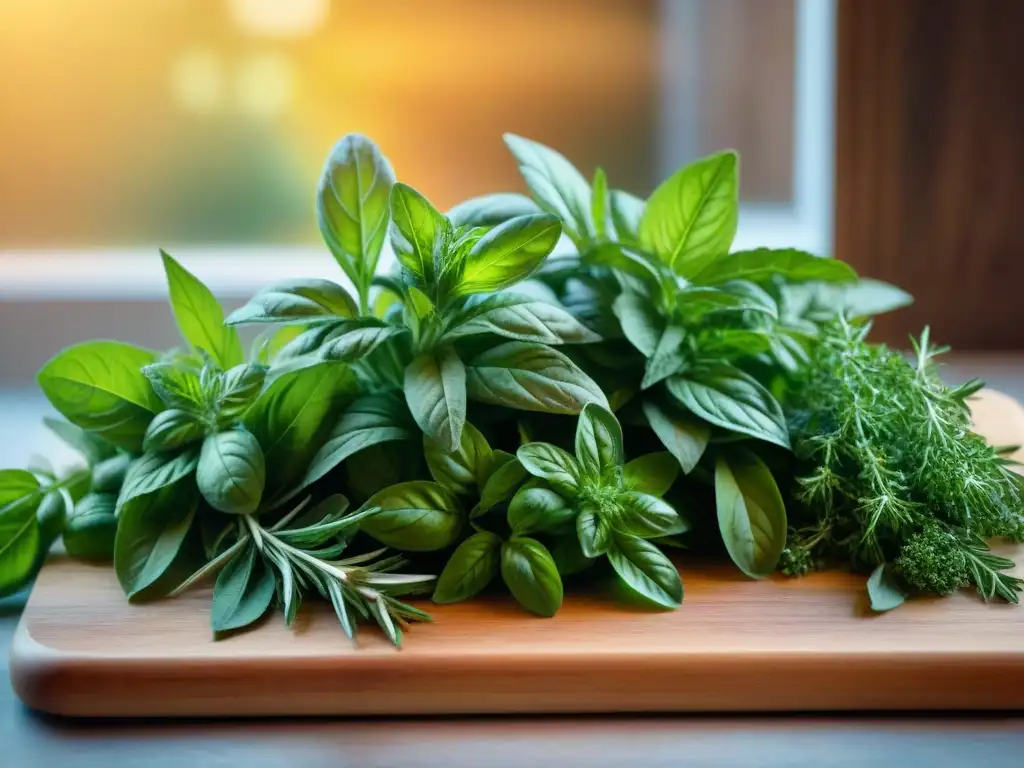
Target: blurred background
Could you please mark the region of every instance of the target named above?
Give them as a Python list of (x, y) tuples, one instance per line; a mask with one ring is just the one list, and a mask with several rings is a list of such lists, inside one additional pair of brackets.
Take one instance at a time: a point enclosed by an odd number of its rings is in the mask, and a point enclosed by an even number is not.
[(341, 278), (317, 233), (312, 199), (323, 158), (340, 135), (357, 130), (377, 140), (402, 180), (420, 189), (442, 210), (471, 195), (523, 187), (500, 136), (509, 130), (559, 148), (587, 175), (602, 164), (613, 185), (645, 197), (673, 169), (703, 154), (730, 146), (742, 153), (739, 247), (788, 245), (840, 256), (866, 275), (896, 283), (918, 297), (915, 306), (880, 320), (877, 337), (899, 344), (928, 321), (936, 339), (966, 350), (1000, 350), (1024, 347), (1024, 327), (1017, 321), (1024, 233), (1018, 222), (1024, 200), (1024, 99), (1019, 34), (1024, 27), (1024, 2), (1015, 0), (373, 0), (2, 0), (0, 15), (0, 415), (17, 411), (28, 426), (43, 408), (31, 387), (35, 370), (61, 347), (87, 338), (114, 337), (160, 347), (175, 342), (156, 248), (164, 247), (210, 284), (231, 308), (268, 281), (297, 274)]

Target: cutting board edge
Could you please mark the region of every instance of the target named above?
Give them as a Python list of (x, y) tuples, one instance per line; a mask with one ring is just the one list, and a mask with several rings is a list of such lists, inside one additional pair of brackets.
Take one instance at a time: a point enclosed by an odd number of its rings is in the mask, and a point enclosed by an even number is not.
[[(504, 659), (499, 669), (488, 656), (449, 659), (442, 664), (431, 658), (411, 657), (397, 664), (387, 657), (224, 659), (214, 667), (202, 659), (183, 659), (165, 672), (153, 669), (148, 659), (55, 651), (32, 637), (25, 622), (20, 622), (12, 642), (10, 664), (12, 684), (19, 698), (31, 709), (53, 715), (93, 719), (114, 718), (340, 716), (348, 717), (507, 714), (758, 712), (927, 711), (965, 710), (1024, 710), (1024, 651), (981, 655), (970, 652), (829, 654), (794, 651), (738, 655), (696, 653), (639, 654), (605, 660), (595, 675), (593, 657), (566, 660), (565, 655), (519, 653)], [(554, 678), (559, 684), (541, 700), (536, 693)], [(472, 686), (452, 687), (450, 680), (473, 680)]]

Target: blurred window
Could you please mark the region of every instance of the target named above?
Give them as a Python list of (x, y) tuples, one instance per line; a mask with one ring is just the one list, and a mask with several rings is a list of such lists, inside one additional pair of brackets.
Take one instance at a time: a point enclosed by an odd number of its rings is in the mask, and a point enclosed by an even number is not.
[[(156, 246), (181, 254), (273, 253), (283, 247), (314, 260), (315, 271), (335, 274), (317, 238), (312, 197), (324, 156), (337, 138), (350, 130), (370, 134), (391, 159), (399, 178), (420, 189), (442, 210), (468, 196), (523, 187), (500, 136), (507, 130), (547, 143), (564, 153), (587, 175), (600, 163), (614, 185), (644, 196), (678, 165), (720, 148), (740, 150), (743, 212), (738, 244), (790, 244), (828, 251), (830, 241), (833, 0), (407, 0), (4, 0), (0, 5), (0, 276), (8, 295), (37, 286), (99, 286), (116, 271), (131, 292), (159, 273)], [(294, 264), (267, 265), (237, 277), (246, 282), (300, 271)], [(145, 266), (122, 262), (146, 256)], [(239, 286), (225, 267), (224, 281)]]

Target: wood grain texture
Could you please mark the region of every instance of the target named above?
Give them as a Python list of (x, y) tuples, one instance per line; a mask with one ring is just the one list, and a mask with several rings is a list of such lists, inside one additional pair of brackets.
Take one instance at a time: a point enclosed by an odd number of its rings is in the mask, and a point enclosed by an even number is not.
[[(54, 557), (42, 571), (12, 643), (10, 671), (17, 694), (31, 707), (56, 714), (95, 717), (307, 715), (367, 715), (594, 712), (1024, 709), (1024, 608), (982, 601), (967, 591), (943, 599), (915, 600), (889, 614), (873, 615), (867, 608), (862, 579), (833, 571), (798, 580), (750, 581), (727, 565), (682, 563), (687, 596), (680, 611), (664, 613), (623, 606), (602, 590), (570, 595), (555, 619), (539, 619), (527, 615), (508, 599), (477, 600), (452, 606), (431, 606), (436, 622), (412, 628), (401, 651), (394, 650), (375, 630), (364, 631), (356, 648), (348, 642), (325, 605), (308, 606), (290, 632), (276, 614), (253, 631), (214, 644), (209, 631), (210, 591), (197, 590), (176, 599), (136, 607), (125, 602), (109, 566), (92, 566)], [(1008, 397), (987, 391), (973, 408), (979, 431), (999, 444), (1024, 443), (1024, 409)]]
[(878, 318), (874, 337), (905, 348), (908, 336), (929, 322), (935, 341), (966, 349), (1018, 349), (1024, 346), (1024, 325), (1018, 322), (1019, 289), (1024, 276), (1024, 228), (1021, 221), (1024, 195), (1024, 65), (1019, 31), (1024, 27), (1024, 4), (1018, 0), (839, 0), (837, 81), (836, 254), (866, 275), (898, 284), (916, 297), (915, 306)]

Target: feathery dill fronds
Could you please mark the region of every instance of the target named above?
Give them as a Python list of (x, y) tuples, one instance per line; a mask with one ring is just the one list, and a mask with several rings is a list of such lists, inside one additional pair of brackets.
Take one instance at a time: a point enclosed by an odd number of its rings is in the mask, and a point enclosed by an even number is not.
[(803, 367), (786, 404), (795, 454), (805, 469), (798, 476), (794, 494), (799, 503), (791, 515), (794, 525), (783, 561), (783, 571), (797, 576), (823, 562), (846, 564), (866, 571), (888, 562), (910, 591), (945, 594), (972, 582), (986, 600), (998, 596), (1016, 603), (1023, 582), (1003, 572), (1014, 564), (991, 553), (984, 541), (998, 537), (1024, 541), (1024, 514), (1020, 478), (1009, 470), (1008, 462), (981, 437), (973, 433), (967, 399), (983, 386), (977, 379), (955, 388), (943, 383), (935, 358), (946, 350), (931, 345), (927, 328), (914, 344), (914, 362), (883, 346), (864, 341), (869, 328), (839, 319), (823, 327), (809, 364)]

